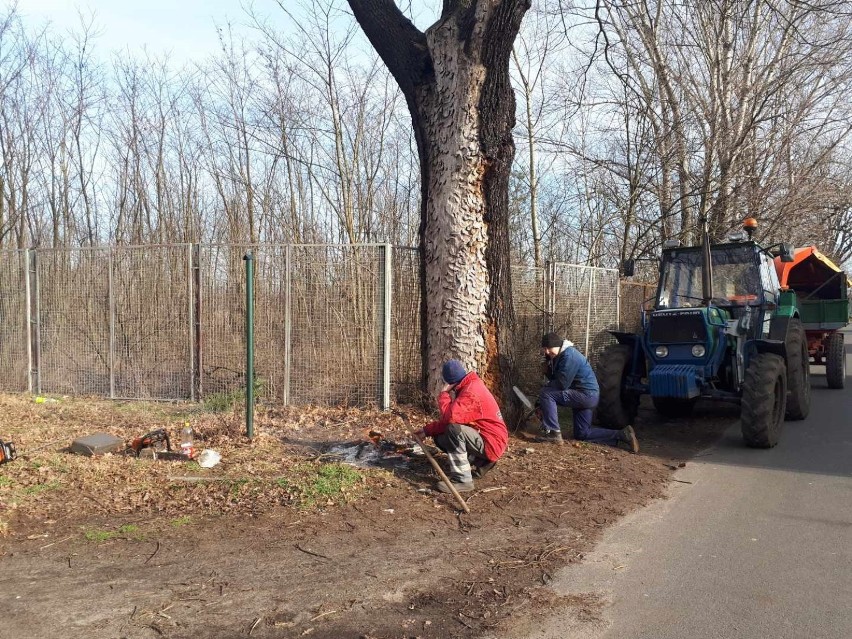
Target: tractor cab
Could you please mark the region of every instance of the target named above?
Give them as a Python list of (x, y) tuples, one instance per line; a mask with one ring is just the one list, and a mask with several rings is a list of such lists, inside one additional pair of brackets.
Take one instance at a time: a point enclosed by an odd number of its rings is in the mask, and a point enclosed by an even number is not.
[(745, 306), (760, 306), (768, 302), (774, 302), (775, 292), (780, 288), (772, 259), (753, 241), (713, 245), (710, 249), (713, 278), (712, 290), (709, 294), (709, 300), (704, 297), (702, 286), (703, 252), (701, 247), (664, 249), (660, 265), (660, 278), (655, 310), (679, 308), (692, 308), (706, 306), (708, 302), (715, 306), (728, 309)]
[(779, 283), (772, 256), (753, 240), (714, 244), (710, 249), (712, 277), (709, 291), (705, 294), (703, 286), (703, 269), (704, 251), (702, 247), (671, 247), (664, 250), (661, 257), (659, 284), (653, 311), (649, 321), (674, 309), (704, 309), (700, 314), (705, 323), (718, 325), (732, 319), (737, 320), (747, 319), (741, 323), (748, 325), (748, 336), (753, 339), (767, 336), (772, 312), (778, 302)]

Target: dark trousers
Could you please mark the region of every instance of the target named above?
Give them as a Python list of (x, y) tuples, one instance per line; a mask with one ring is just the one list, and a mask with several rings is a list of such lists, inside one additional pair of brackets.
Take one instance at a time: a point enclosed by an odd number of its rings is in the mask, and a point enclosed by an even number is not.
[(467, 483), (472, 481), (472, 472), (471, 463), (478, 465), (483, 465), (488, 462), (484, 449), (484, 442), (478, 431), (469, 426), (456, 424), (449, 424), (444, 433), (434, 436), (434, 441), (437, 447), (446, 453), (448, 457), (450, 468), (449, 478), (452, 482)]
[(558, 419), (557, 405), (572, 407), (573, 417), (574, 439), (594, 443), (616, 446), (619, 440), (619, 430), (601, 428), (592, 426), (593, 409), (598, 405), (599, 397), (598, 393), (590, 393), (573, 389), (565, 390), (549, 387), (544, 387), (539, 396), (539, 401), (542, 414), (542, 421), (545, 428), (549, 430), (560, 430)]

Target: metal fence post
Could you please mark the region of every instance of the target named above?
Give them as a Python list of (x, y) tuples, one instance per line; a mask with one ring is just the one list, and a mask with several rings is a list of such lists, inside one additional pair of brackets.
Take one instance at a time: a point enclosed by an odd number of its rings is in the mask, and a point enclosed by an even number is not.
[(196, 401), (195, 390), (195, 331), (194, 304), (193, 259), (193, 243), (187, 244), (187, 261), (186, 265), (187, 287), (187, 307), (188, 317), (189, 349), (188, 357), (189, 361), (189, 392), (191, 401)]
[(191, 395), (193, 401), (199, 401), (202, 395), (202, 329), (201, 318), (202, 306), (200, 246), (196, 244), (191, 244), (192, 293), (193, 292), (191, 303), (192, 307), (193, 334), (192, 345), (193, 372)]
[(544, 296), (545, 322), (544, 331), (548, 332), (553, 330), (553, 321), (555, 316), (556, 308), (555, 263), (551, 261), (545, 261), (544, 272)]
[(33, 304), (33, 341), (31, 344), (31, 349), (33, 360), (33, 366), (30, 374), (34, 374), (33, 389), (36, 394), (41, 394), (41, 344), (40, 301), (40, 284), (38, 272), (38, 257), (36, 249), (30, 249), (31, 265), (31, 269), (30, 273), (32, 280), (31, 300)]
[(589, 358), (589, 346), (591, 323), (591, 316), (592, 300), (594, 292), (595, 280), (595, 267), (588, 267), (589, 273), (589, 287), (586, 318), (586, 329), (584, 354), (587, 359)]
[(291, 299), (292, 295), (291, 286), (292, 254), (292, 244), (287, 244), (285, 248), (285, 297), (284, 320), (284, 381), (283, 396), (285, 405), (289, 405), (290, 401), (290, 395), (291, 353), (291, 309), (292, 303)]
[(254, 259), (251, 249), (244, 255), (246, 280), (246, 371), (245, 375), (246, 383), (245, 395), (246, 407), (246, 433), (249, 438), (253, 438), (254, 396), (254, 292), (253, 288), (254, 280)]
[(617, 272), (615, 277), (616, 287), (616, 320), (615, 322), (616, 330), (622, 330), (620, 312), (622, 291), (621, 280)]
[(25, 281), (25, 299), (26, 341), (27, 363), (27, 391), (33, 393), (33, 329), (32, 302), (31, 277), (30, 267), (31, 249), (24, 249), (22, 254), (23, 260), (23, 269)]
[(391, 324), (392, 302), (392, 244), (384, 244), (384, 252), (383, 303), (382, 352), (383, 356), (382, 367), (382, 410), (389, 410), (391, 402), (390, 394), (391, 384)]
[(114, 282), (113, 276), (114, 266), (113, 247), (109, 247), (108, 260), (108, 296), (109, 318), (109, 355), (108, 359), (109, 371), (110, 399), (115, 398), (115, 305)]

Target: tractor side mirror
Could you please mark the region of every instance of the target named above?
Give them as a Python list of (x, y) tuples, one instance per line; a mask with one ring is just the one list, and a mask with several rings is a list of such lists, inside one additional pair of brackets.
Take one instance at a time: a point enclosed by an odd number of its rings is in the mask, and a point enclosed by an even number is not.
[(635, 272), (635, 259), (626, 259), (622, 261), (621, 271), (623, 275), (627, 277), (633, 276)]
[(794, 254), (794, 250), (791, 244), (787, 243), (781, 243), (779, 253), (781, 262), (786, 263), (791, 263), (795, 261)]

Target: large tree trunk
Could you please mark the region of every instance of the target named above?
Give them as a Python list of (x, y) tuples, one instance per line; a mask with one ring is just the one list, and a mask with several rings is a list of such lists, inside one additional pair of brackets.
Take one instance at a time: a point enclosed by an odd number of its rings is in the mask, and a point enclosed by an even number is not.
[(401, 87), (411, 112), (421, 165), (421, 237), (424, 375), (430, 394), (441, 388), (440, 369), (444, 360), (453, 357), (476, 369), (494, 391), (502, 394), (508, 384), (511, 367), (510, 337), (513, 324), (511, 296), (508, 208), (508, 183), (514, 148), (511, 132), (515, 121), (515, 103), (508, 72), (511, 47), (530, 0), (445, 0), (443, 16), (425, 34), (416, 29), (389, 0), (348, 0), (356, 18)]

